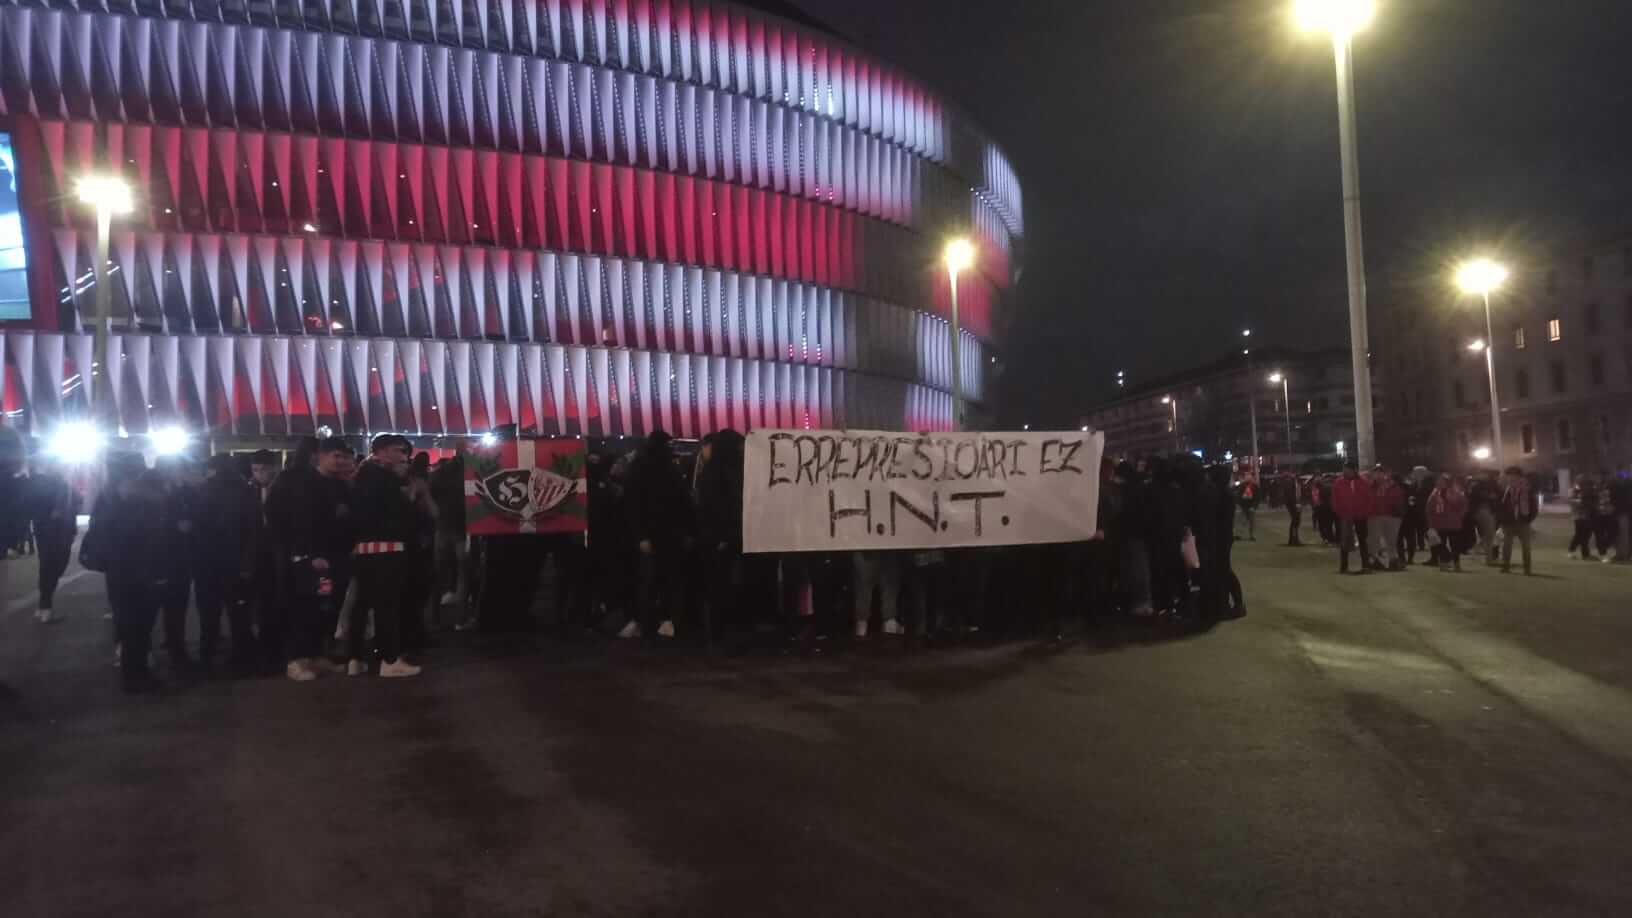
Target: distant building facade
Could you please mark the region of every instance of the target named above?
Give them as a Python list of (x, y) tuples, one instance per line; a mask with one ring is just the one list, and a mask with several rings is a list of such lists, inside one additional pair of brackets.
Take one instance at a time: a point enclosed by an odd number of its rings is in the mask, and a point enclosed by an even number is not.
[[(1126, 388), (1125, 394), (1090, 411), (1082, 422), (1106, 434), (1106, 456), (1117, 458), (1156, 454), (1198, 453), (1211, 462), (1251, 456), (1253, 413), (1255, 407), (1260, 455), (1265, 465), (1300, 465), (1310, 460), (1352, 454), (1355, 447), (1354, 396), (1350, 358), (1347, 349), (1316, 350), (1264, 349), (1236, 355), (1153, 382)], [(1274, 374), (1285, 374), (1285, 399), (1281, 383), (1269, 381)]]
[(1374, 375), (1389, 381), (1390, 437), (1380, 437), (1381, 452), (1435, 467), (1459, 469), (1492, 464), (1517, 465), (1564, 490), (1572, 477), (1632, 467), (1632, 240), (1562, 254), (1515, 272), (1509, 283), (1491, 296), (1496, 386), (1502, 422), (1502, 449), (1488, 461), (1474, 458), (1479, 449), (1492, 447), (1489, 385), (1484, 354), (1469, 350), (1470, 343), (1486, 338), (1483, 307), (1478, 298), (1447, 289), (1428, 292), (1405, 289), (1373, 295)]

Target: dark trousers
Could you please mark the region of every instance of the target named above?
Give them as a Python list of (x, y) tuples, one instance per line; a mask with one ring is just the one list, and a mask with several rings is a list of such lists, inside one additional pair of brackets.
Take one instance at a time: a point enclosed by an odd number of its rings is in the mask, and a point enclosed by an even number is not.
[(326, 613), (343, 601), (343, 595), (320, 596), (318, 586), (319, 580), (330, 575), (314, 571), (308, 559), (288, 563), (282, 579), (283, 587), (275, 614), (276, 622), (275, 629), (282, 641), (281, 649), (285, 661), (306, 660), (318, 657), (323, 653)]
[(56, 535), (42, 533), (37, 544), (39, 568), (38, 586), (40, 596), (39, 609), (53, 609), (55, 591), (70, 560), (73, 541), (72, 532), (64, 539)]
[(150, 651), (153, 627), (161, 604), (163, 585), (109, 574), (106, 580), (108, 599), (114, 614), (115, 632), (121, 647), (121, 671), (126, 683), (139, 682), (148, 675), (147, 660)]
[(643, 630), (649, 632), (664, 621), (672, 621), (677, 617), (684, 584), (682, 573), (682, 551), (679, 545), (657, 544), (651, 554), (639, 554), (639, 585), (637, 603), (637, 615)]
[(1182, 613), (1189, 600), (1189, 574), (1180, 551), (1180, 540), (1172, 537), (1159, 537), (1150, 543), (1150, 564), (1152, 601), (1156, 609)]
[(249, 587), (257, 639), (257, 647), (262, 663), (281, 665), (288, 661), (290, 634), (289, 624), (292, 595), (289, 583), (288, 564), (269, 552), (259, 558)]
[(1294, 504), (1289, 509), (1289, 538), (1287, 544), (1295, 546), (1301, 544), (1301, 540), (1300, 533), (1302, 512), (1300, 507)]
[(723, 549), (716, 546), (708, 554), (706, 574), (708, 587), (708, 599), (705, 622), (705, 638), (711, 639), (717, 632), (737, 629), (744, 625), (743, 607), (744, 583), (744, 555), (729, 546)]
[(255, 643), (245, 582), (233, 568), (201, 570), (196, 577), (196, 592), (200, 626), (200, 658), (206, 665), (213, 662), (219, 643), (222, 613), (226, 611), (232, 646), (231, 657), (234, 662), (244, 663), (254, 658)]
[(406, 573), (400, 618), (403, 650), (410, 652), (424, 651), (427, 639), (427, 614), (435, 587), (436, 577), (433, 552), (429, 550), (408, 552)]
[(1335, 513), (1326, 507), (1315, 508), (1314, 516), (1315, 523), (1322, 541), (1327, 544), (1335, 544), (1338, 540), (1338, 528)]
[(374, 613), (375, 639), (382, 661), (393, 662), (402, 657), (402, 604), (406, 594), (408, 556), (403, 553), (360, 555), (354, 558), (352, 572), (358, 592), (349, 622), (348, 657), (363, 660), (366, 649), (365, 636), (369, 610)]
[(1461, 530), (1451, 529), (1438, 529), (1437, 532), (1440, 538), (1440, 544), (1433, 549), (1433, 560), (1439, 564), (1459, 564), (1463, 535)]
[(1339, 533), (1340, 555), (1340, 572), (1347, 572), (1351, 548), (1357, 541), (1363, 569), (1368, 569), (1372, 567), (1369, 545), (1367, 520), (1340, 520)]
[(1579, 548), (1583, 558), (1589, 560), (1593, 557), (1592, 542), (1594, 531), (1593, 521), (1589, 519), (1575, 519), (1574, 524), (1574, 532), (1567, 551), (1572, 554)]
[(170, 572), (161, 592), (161, 599), (166, 650), (173, 658), (184, 658), (187, 654), (187, 617), (192, 591), (192, 579), (191, 572), (184, 570)]
[(1611, 515), (1605, 516), (1601, 515), (1595, 518), (1594, 532), (1596, 547), (1599, 555), (1607, 556), (1616, 545), (1617, 533), (1617, 518)]

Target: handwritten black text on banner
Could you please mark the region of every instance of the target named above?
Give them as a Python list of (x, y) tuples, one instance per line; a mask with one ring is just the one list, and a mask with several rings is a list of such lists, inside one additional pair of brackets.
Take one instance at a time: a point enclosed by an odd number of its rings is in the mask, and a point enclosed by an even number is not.
[(748, 436), (744, 488), (744, 540), (748, 552), (910, 549), (1065, 542), (1089, 539), (1095, 531), (1103, 434), (1070, 432), (898, 434), (894, 432), (781, 430), (757, 430)]

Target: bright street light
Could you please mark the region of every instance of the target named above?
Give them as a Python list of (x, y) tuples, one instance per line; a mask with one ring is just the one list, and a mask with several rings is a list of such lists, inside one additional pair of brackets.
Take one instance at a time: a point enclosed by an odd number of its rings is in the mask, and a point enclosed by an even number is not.
[(1466, 346), (1468, 350), (1476, 353), (1484, 351), (1486, 348), (1486, 342), (1482, 339), (1476, 339)]
[(155, 453), (160, 456), (178, 455), (186, 451), (191, 443), (191, 437), (184, 429), (174, 426), (159, 429), (149, 434), (149, 441)]
[(492, 433), (483, 433), (479, 440), (480, 445), (485, 448), (492, 448), (498, 444), (498, 438)]
[(1456, 271), (1455, 281), (1460, 290), (1467, 294), (1487, 295), (1500, 286), (1508, 278), (1508, 270), (1502, 265), (1487, 258), (1478, 258), (1461, 264)]
[[(75, 199), (95, 211), (97, 231), (93, 268), (95, 295), (95, 313), (93, 331), (93, 366), (108, 369), (107, 350), (111, 317), (111, 286), (107, 279), (110, 254), (111, 224), (113, 217), (129, 215), (135, 208), (133, 188), (126, 180), (115, 174), (90, 173), (78, 177), (74, 183)], [(92, 380), (87, 390), (93, 415), (111, 419), (117, 417), (117, 407), (112, 404), (112, 372), (105, 372)]]
[(954, 432), (964, 427), (964, 411), (961, 381), (961, 335), (958, 298), (958, 282), (960, 273), (974, 265), (976, 253), (975, 246), (966, 238), (960, 237), (949, 241), (942, 257), (949, 275), (950, 305), (950, 344), (951, 370), (950, 375)]
[(1343, 198), (1350, 329), (1350, 341), (1358, 462), (1367, 467), (1375, 461), (1375, 431), (1372, 402), (1369, 338), (1360, 188), (1352, 36), (1370, 23), (1376, 12), (1376, 0), (1296, 0), (1294, 8), (1298, 24), (1305, 30), (1329, 33), (1332, 42), (1337, 86), (1340, 146), (1341, 181)]
[(1268, 381), (1272, 384), (1279, 384), (1283, 390), (1283, 410), (1286, 427), (1287, 451), (1290, 455), (1293, 440), (1290, 416), (1289, 387), (1289, 378), (1285, 373), (1278, 371), (1270, 375)]
[(48, 443), (49, 452), (61, 460), (72, 463), (82, 463), (94, 460), (102, 450), (106, 443), (106, 435), (92, 423), (80, 421), (74, 421), (63, 424), (51, 436)]
[(1294, 11), (1299, 27), (1305, 31), (1325, 32), (1345, 38), (1365, 29), (1376, 15), (1376, 0), (1296, 0)]
[(1479, 447), (1472, 451), (1472, 458), (1479, 461), (1487, 461), (1492, 455), (1490, 448), (1486, 447)]
[(1161, 398), (1161, 403), (1164, 405), (1168, 405), (1172, 403), (1172, 398), (1169, 396), (1165, 396)]
[(1462, 263), (1456, 271), (1455, 283), (1464, 294), (1480, 296), (1485, 312), (1486, 338), (1469, 345), (1469, 351), (1483, 351), (1485, 356), (1490, 399), (1492, 443), (1490, 448), (1498, 463), (1501, 461), (1502, 439), (1500, 411), (1494, 362), (1494, 336), (1491, 307), (1491, 292), (1503, 284), (1509, 273), (1506, 267), (1486, 257), (1478, 257)]
[(134, 210), (134, 194), (131, 185), (118, 175), (88, 174), (77, 179), (74, 185), (75, 198), (81, 203), (111, 216), (126, 216)]

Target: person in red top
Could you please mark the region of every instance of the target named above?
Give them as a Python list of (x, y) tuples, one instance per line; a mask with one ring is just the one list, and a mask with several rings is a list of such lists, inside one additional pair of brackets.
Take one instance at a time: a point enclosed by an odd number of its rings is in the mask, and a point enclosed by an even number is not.
[(1373, 567), (1368, 542), (1368, 522), (1373, 513), (1373, 495), (1371, 483), (1360, 477), (1357, 464), (1350, 461), (1345, 468), (1343, 475), (1334, 482), (1332, 490), (1332, 507), (1339, 521), (1340, 573), (1348, 573), (1351, 545), (1357, 544), (1361, 557), (1360, 573), (1369, 572)]
[(1442, 571), (1451, 568), (1460, 572), (1460, 541), (1469, 509), (1468, 498), (1459, 481), (1449, 474), (1442, 474), (1436, 487), (1428, 498), (1426, 510), (1428, 525), (1437, 535), (1440, 543), (1433, 548), (1433, 558)]
[(1406, 498), (1403, 484), (1394, 478), (1387, 467), (1378, 464), (1372, 475), (1373, 487), (1373, 513), (1368, 525), (1374, 540), (1373, 555), (1379, 567), (1384, 570), (1404, 570), (1404, 565), (1397, 548), (1400, 529), (1404, 514)]

